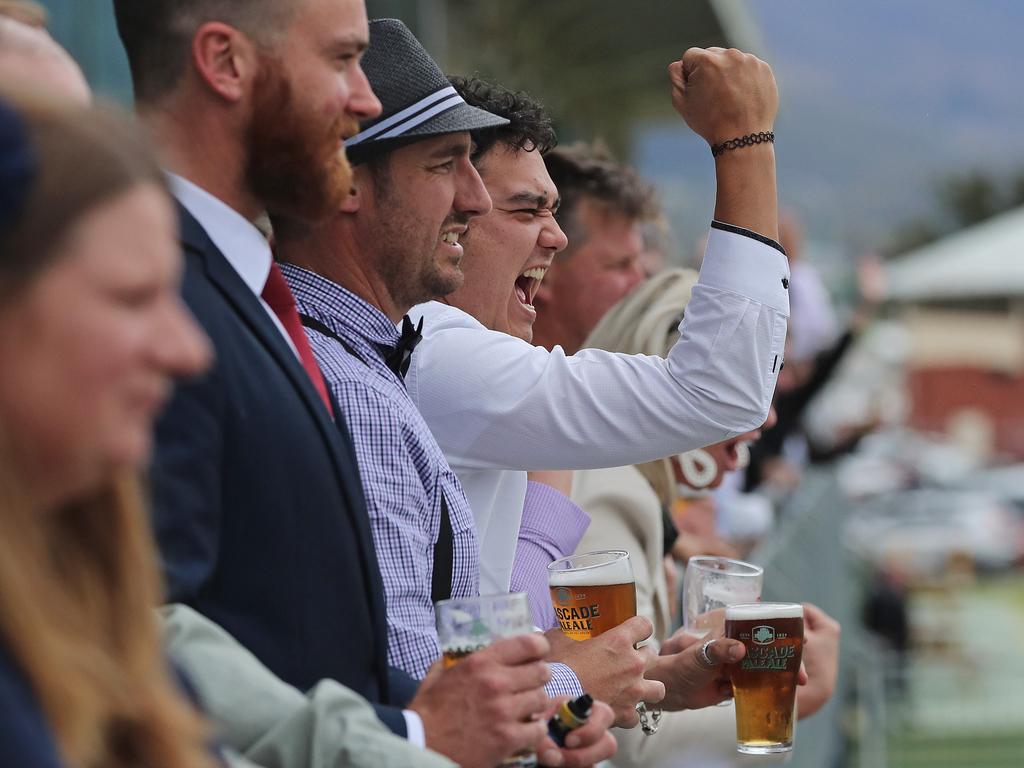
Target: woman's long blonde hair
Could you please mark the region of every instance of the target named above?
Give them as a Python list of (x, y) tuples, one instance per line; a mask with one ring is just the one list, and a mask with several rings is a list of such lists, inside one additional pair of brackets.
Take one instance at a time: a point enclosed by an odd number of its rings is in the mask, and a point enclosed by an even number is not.
[[(137, 480), (129, 470), (112, 478), (86, 498), (67, 500), (55, 509), (38, 509), (33, 491), (17, 473), (19, 442), (0, 425), (0, 642), (13, 657), (36, 695), (67, 765), (77, 768), (204, 768), (213, 765), (205, 746), (206, 728), (181, 695), (162, 654), (156, 612), (161, 595), (154, 548)], [(28, 152), (37, 168), (17, 222), (0, 234), (0, 306), (31, 286), (48, 265), (60, 259), (62, 239), (81, 217), (101, 203), (144, 183), (163, 184), (159, 168), (141, 139), (122, 117), (99, 111), (55, 105), (22, 104), (20, 108)]]

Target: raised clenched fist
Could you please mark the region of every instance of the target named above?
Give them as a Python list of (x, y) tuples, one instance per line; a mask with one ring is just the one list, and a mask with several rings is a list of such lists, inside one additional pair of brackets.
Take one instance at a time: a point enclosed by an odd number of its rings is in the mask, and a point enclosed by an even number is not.
[(682, 58), (669, 66), (673, 105), (692, 130), (713, 145), (748, 134), (772, 130), (778, 107), (778, 91), (770, 66), (754, 56), (735, 49), (711, 48), (691, 48), (685, 52)]

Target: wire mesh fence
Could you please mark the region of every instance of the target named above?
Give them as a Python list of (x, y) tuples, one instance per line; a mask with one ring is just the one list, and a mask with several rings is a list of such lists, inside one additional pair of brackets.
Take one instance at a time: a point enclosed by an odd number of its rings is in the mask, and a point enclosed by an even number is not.
[(791, 766), (806, 768), (1019, 768), (1024, 767), (1024, 576), (1019, 571), (983, 576), (925, 579), (913, 585), (908, 594), (910, 647), (905, 654), (894, 653), (864, 630), (861, 617), (872, 569), (843, 547), (842, 533), (845, 522), (858, 513), (858, 505), (844, 497), (830, 468), (811, 470), (801, 487), (785, 507), (774, 532), (750, 557), (765, 567), (765, 600), (805, 600), (818, 604), (843, 624), (840, 685), (831, 703), (817, 715), (799, 724)]

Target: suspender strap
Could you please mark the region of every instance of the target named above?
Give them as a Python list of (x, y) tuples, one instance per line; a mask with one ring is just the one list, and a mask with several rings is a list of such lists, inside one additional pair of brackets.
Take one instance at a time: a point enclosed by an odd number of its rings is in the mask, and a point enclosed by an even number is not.
[(334, 340), (343, 346), (349, 354), (356, 355), (351, 346), (347, 343), (335, 332), (319, 320), (299, 312), (299, 317), (302, 325), (330, 338)]
[[(441, 498), (441, 515), (438, 539), (434, 548), (434, 559), (432, 577), (432, 602), (451, 598), (452, 584), (454, 553), (454, 535), (447, 501), (442, 491)], [(330, 328), (318, 320), (307, 315), (299, 314), (302, 324), (336, 341), (344, 347), (350, 354), (354, 354), (352, 348)]]
[(442, 491), (441, 498), (441, 515), (439, 535), (434, 548), (434, 557), (432, 577), (432, 602), (451, 598), (452, 592), (453, 560), (453, 531), (447, 501)]

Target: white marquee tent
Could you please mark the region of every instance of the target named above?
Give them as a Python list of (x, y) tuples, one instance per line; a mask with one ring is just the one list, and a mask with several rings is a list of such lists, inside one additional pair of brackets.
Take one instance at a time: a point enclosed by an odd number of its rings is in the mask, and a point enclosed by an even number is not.
[(911, 303), (935, 300), (978, 299), (1024, 297), (1024, 207), (1020, 207), (919, 249), (891, 263), (886, 270), (887, 299), (899, 302)]

